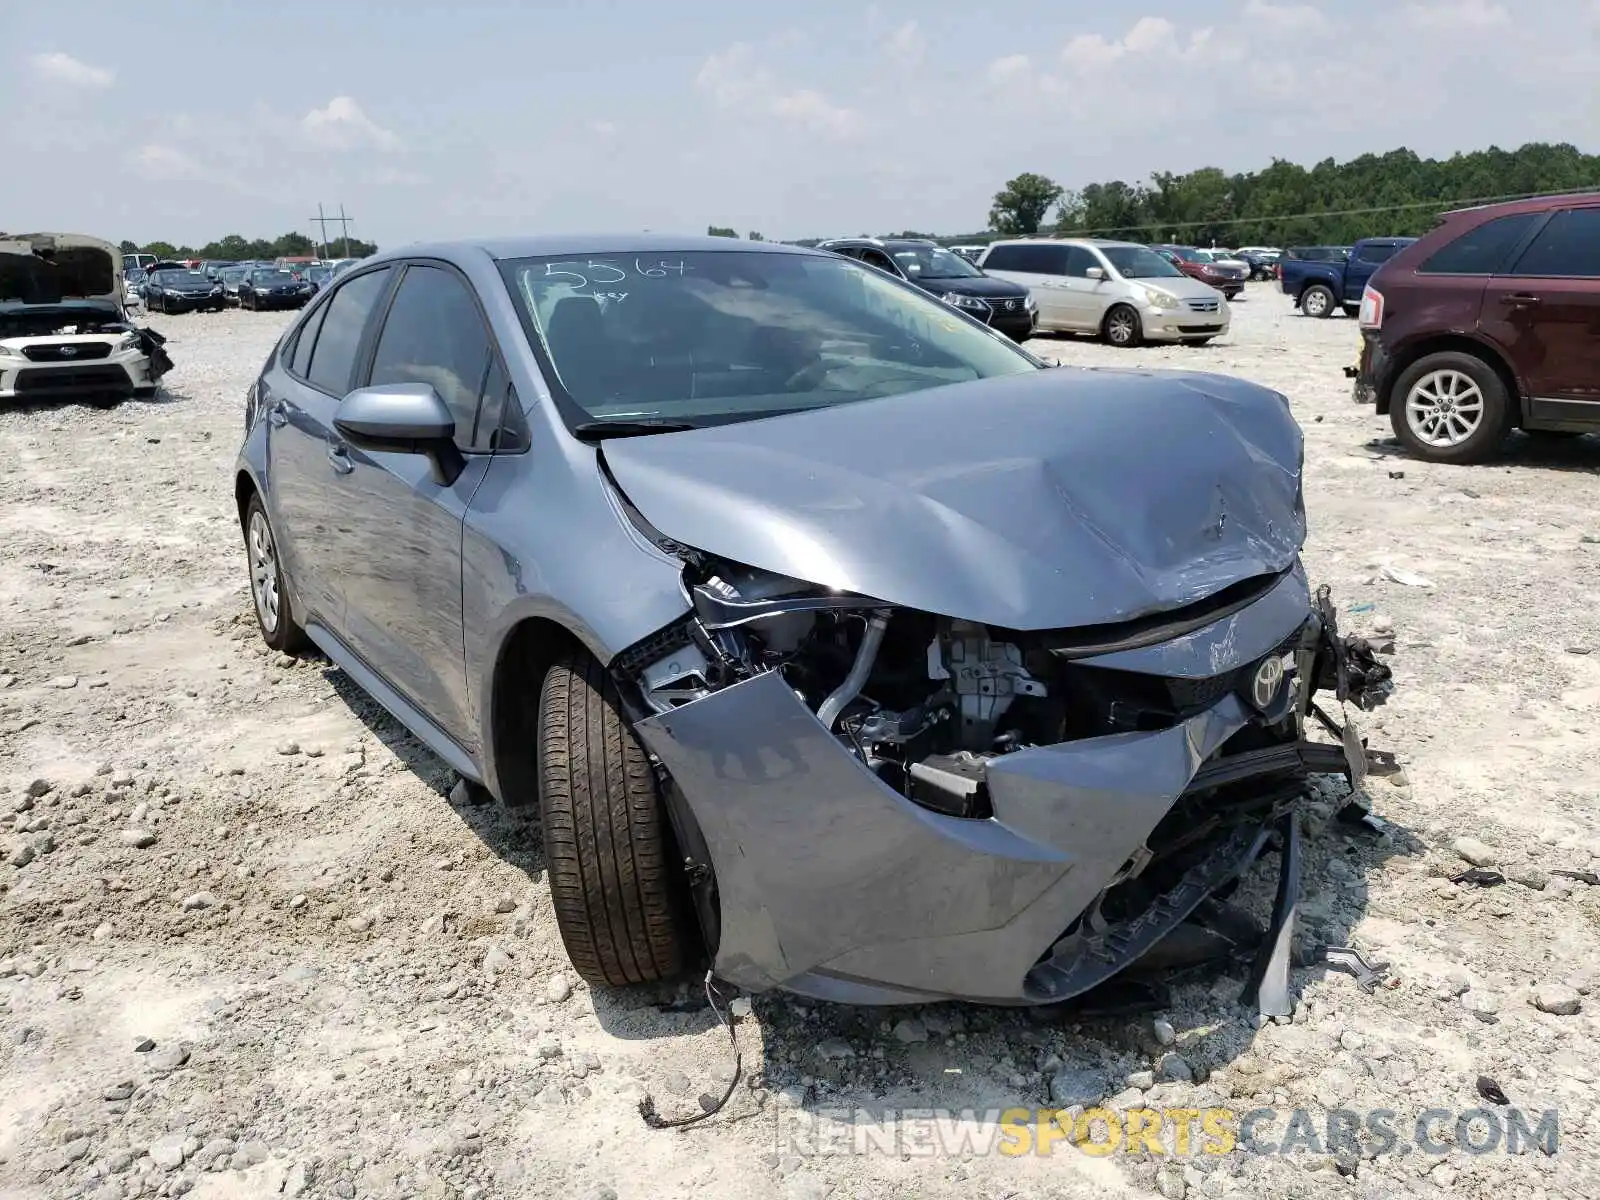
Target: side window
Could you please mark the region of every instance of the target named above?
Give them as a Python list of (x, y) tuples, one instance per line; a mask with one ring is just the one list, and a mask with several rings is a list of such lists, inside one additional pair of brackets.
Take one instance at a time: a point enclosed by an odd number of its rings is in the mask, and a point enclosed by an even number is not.
[(1510, 273), (1517, 276), (1570, 278), (1600, 278), (1600, 208), (1562, 210), (1555, 213), (1522, 255)]
[(1535, 214), (1513, 214), (1489, 220), (1470, 230), (1435, 251), (1417, 270), (1422, 274), (1493, 275), (1539, 216)]
[(865, 249), (860, 252), (861, 259), (869, 265), (892, 275), (898, 276), (899, 272), (888, 256), (874, 249)]
[(1101, 265), (1093, 253), (1084, 247), (1072, 246), (1066, 248), (1065, 275), (1077, 278), (1087, 278), (1088, 268)]
[(475, 442), (485, 449), (497, 452), (514, 452), (527, 448), (529, 441), (526, 424), (514, 389), (497, 354), (491, 357), (485, 381), (475, 437)]
[(389, 267), (350, 279), (330, 296), (304, 377), (319, 389), (341, 397), (349, 391), (356, 357), (369, 316), (387, 286), (390, 276)]
[(1024, 251), (1027, 247), (1016, 245), (1000, 245), (992, 248), (983, 263), (983, 269), (1026, 271)]
[(492, 424), (480, 430), (478, 416), (491, 349), (489, 335), (469, 287), (453, 272), (434, 266), (414, 265), (407, 268), (396, 293), (377, 344), (369, 383), (429, 383), (455, 416), (455, 440), (463, 450), (487, 450)]
[(307, 373), (313, 347), (329, 306), (325, 303), (316, 309), (302, 325), (297, 335), (287, 367), (293, 375), (304, 378)]
[(1396, 245), (1368, 244), (1362, 246), (1356, 257), (1358, 261), (1363, 263), (1378, 264), (1385, 262), (1397, 252), (1400, 247)]

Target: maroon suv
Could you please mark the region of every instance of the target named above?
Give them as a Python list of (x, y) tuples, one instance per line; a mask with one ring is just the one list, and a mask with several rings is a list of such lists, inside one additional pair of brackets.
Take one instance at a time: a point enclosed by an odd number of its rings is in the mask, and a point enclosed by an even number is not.
[(1178, 268), (1181, 272), (1222, 292), (1229, 300), (1236, 297), (1242, 292), (1250, 273), (1248, 266), (1214, 262), (1209, 252), (1201, 251), (1194, 247), (1173, 245), (1156, 245), (1151, 248)]
[(1538, 435), (1567, 436), (1600, 431), (1600, 192), (1511, 202), (1447, 213), (1432, 231), (1385, 262), (1365, 288), (1359, 316), (1363, 339), (1354, 392), (1357, 403), (1371, 403), (1390, 416), (1397, 437), (1420, 458), (1456, 464), (1481, 461), (1495, 452), (1513, 426)]

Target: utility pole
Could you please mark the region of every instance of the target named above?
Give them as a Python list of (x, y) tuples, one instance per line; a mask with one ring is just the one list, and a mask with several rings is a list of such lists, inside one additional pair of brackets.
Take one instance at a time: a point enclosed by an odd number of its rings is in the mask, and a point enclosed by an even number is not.
[(338, 224), (341, 229), (343, 256), (349, 258), (349, 235), (348, 228), (354, 219), (346, 214), (341, 202), (339, 209), (339, 215), (335, 217), (325, 215), (323, 205), (319, 201), (317, 217), (307, 218), (321, 229), (321, 249), (325, 257), (328, 241), (326, 228), (329, 223)]

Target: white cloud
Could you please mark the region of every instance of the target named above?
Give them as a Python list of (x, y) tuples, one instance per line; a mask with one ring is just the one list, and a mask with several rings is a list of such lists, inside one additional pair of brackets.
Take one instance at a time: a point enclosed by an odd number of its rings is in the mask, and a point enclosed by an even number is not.
[(1433, 3), (1415, 3), (1407, 5), (1404, 11), (1408, 22), (1416, 28), (1433, 32), (1468, 32), (1488, 30), (1506, 26), (1510, 24), (1509, 14), (1505, 8), (1488, 0), (1439, 0)]
[(1308, 34), (1325, 33), (1331, 29), (1331, 22), (1319, 9), (1306, 4), (1276, 4), (1261, 0), (1248, 0), (1242, 15), (1247, 28), (1258, 27), (1267, 32), (1278, 33)]
[(1061, 60), (1071, 70), (1091, 70), (1110, 65), (1126, 57), (1157, 57), (1178, 58), (1193, 57), (1206, 47), (1211, 35), (1210, 29), (1205, 28), (1192, 32), (1186, 45), (1180, 42), (1176, 26), (1166, 18), (1147, 16), (1136, 21), (1121, 39), (1111, 41), (1098, 34), (1081, 34), (1072, 38), (1061, 50)]
[(860, 131), (861, 123), (859, 116), (853, 110), (834, 104), (818, 91), (803, 89), (774, 98), (771, 108), (774, 115), (801, 125), (814, 132), (842, 138), (852, 136)]
[(839, 139), (853, 137), (863, 130), (864, 124), (858, 112), (834, 102), (821, 92), (811, 88), (786, 88), (749, 43), (736, 43), (707, 57), (696, 76), (695, 85), (721, 109), (747, 116), (766, 116), (820, 135)]
[(596, 119), (590, 122), (589, 127), (594, 134), (603, 138), (613, 138), (618, 132), (618, 126), (613, 121)]
[(366, 115), (355, 99), (348, 96), (335, 96), (324, 108), (310, 110), (301, 120), (301, 129), (313, 144), (329, 150), (349, 150), (361, 147), (394, 150), (400, 147), (399, 138), (391, 131), (379, 125)]
[(89, 90), (102, 90), (111, 86), (116, 78), (114, 72), (108, 69), (94, 66), (61, 52), (35, 54), (31, 60), (32, 68), (37, 75), (54, 82)]
[(892, 61), (906, 68), (914, 67), (920, 64), (926, 51), (926, 42), (915, 20), (909, 20), (900, 26), (890, 35), (885, 44), (885, 49)]
[(178, 148), (162, 143), (147, 143), (137, 148), (131, 156), (134, 166), (147, 178), (161, 180), (189, 180), (201, 178), (207, 173), (197, 160)]

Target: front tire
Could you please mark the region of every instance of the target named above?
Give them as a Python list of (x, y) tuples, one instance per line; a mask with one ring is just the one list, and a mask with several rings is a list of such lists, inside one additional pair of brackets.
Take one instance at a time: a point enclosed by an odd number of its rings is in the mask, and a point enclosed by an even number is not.
[(1301, 302), (1302, 312), (1307, 316), (1323, 319), (1330, 317), (1335, 306), (1335, 298), (1330, 288), (1320, 284), (1313, 284), (1302, 293)]
[(1502, 444), (1511, 424), (1511, 408), (1506, 387), (1500, 376), (1483, 360), (1471, 354), (1452, 351), (1423, 356), (1398, 378), (1390, 397), (1390, 419), (1397, 437), (1414, 455), (1429, 461), (1456, 464), (1480, 463), (1492, 456)]
[(667, 817), (651, 763), (623, 713), (615, 684), (602, 666), (587, 654), (576, 652), (557, 662), (545, 676), (539, 699), (539, 805), (547, 872), (558, 928), (574, 969), (590, 985), (627, 987), (676, 977), (685, 961), (685, 907), (672, 866), (675, 860)]
[(308, 646), (308, 638), (296, 621), (273, 530), (259, 494), (252, 496), (247, 506), (243, 524), (253, 603), (263, 639), (270, 648), (281, 653), (296, 654)]
[(1142, 340), (1142, 331), (1140, 319), (1136, 310), (1124, 303), (1113, 306), (1107, 313), (1102, 328), (1102, 335), (1110, 345), (1120, 348), (1130, 348), (1138, 346)]

